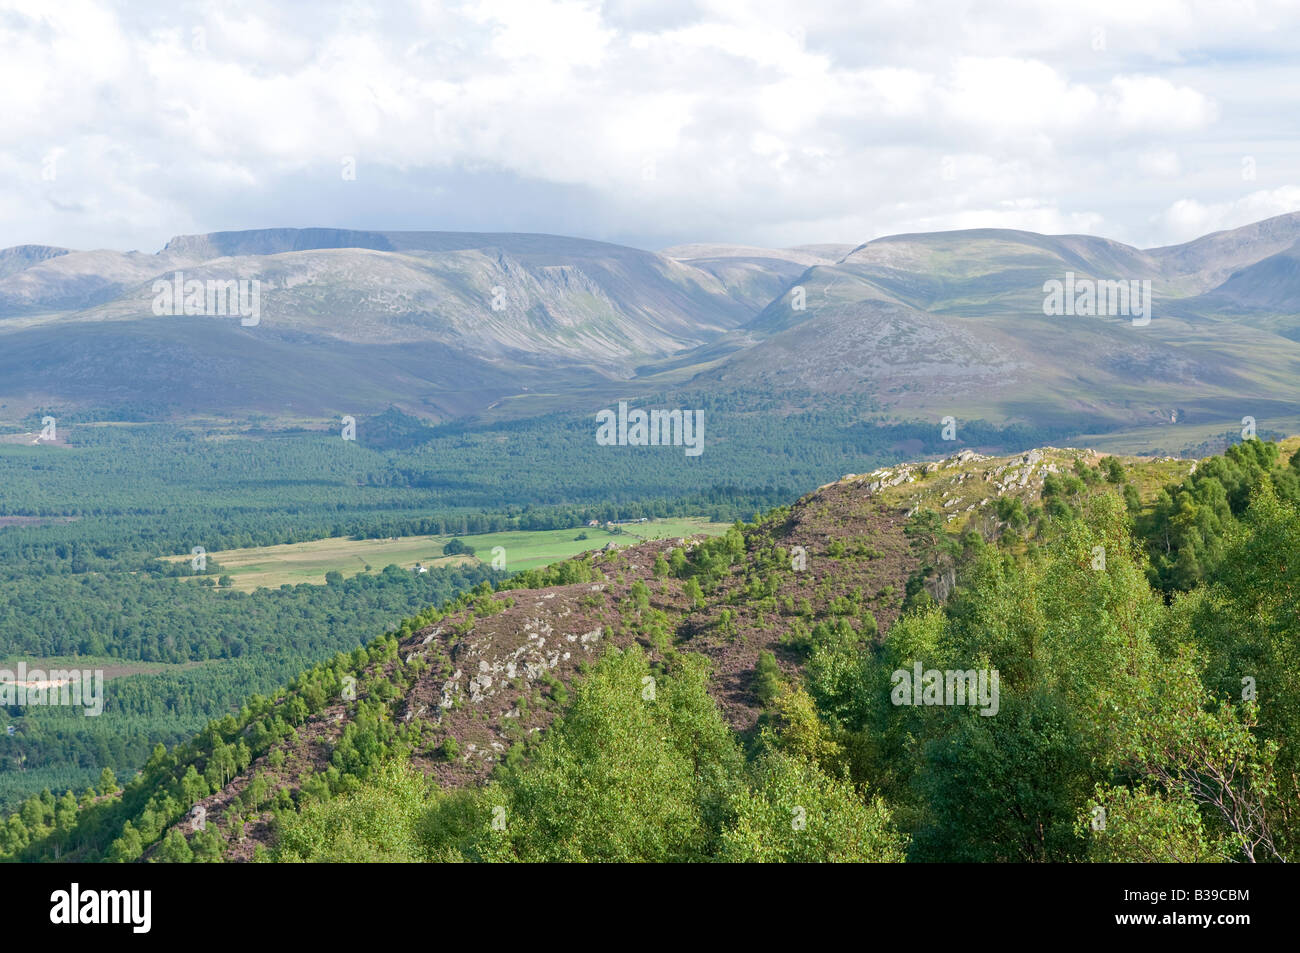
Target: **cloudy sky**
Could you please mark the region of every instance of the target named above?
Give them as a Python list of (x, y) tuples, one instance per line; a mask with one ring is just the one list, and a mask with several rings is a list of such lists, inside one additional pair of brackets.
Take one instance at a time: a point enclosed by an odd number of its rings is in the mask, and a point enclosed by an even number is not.
[(1300, 208), (1300, 4), (1293, 2), (850, 0), (467, 0), (463, 2), (105, 2), (101, 0), (0, 0), (0, 246), (29, 243), (155, 251), (174, 234), (273, 226), (310, 226), (556, 232), (656, 248), (688, 240), (766, 245), (863, 241), (892, 232), (985, 226), (1100, 234), (1142, 246), (1171, 243)]

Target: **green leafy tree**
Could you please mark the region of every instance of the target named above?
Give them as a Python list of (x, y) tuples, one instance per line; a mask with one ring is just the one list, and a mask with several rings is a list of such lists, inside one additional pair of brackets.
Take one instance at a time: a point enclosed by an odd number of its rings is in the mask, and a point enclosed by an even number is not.
[(117, 783), (116, 777), (111, 767), (105, 766), (101, 772), (98, 784), (98, 788), (101, 793), (107, 795), (115, 794), (119, 789)]
[(191, 863), (194, 858), (193, 852), (185, 836), (177, 830), (173, 829), (164, 839), (158, 853), (159, 859), (166, 863)]
[(454, 538), (444, 545), (443, 550), (444, 555), (464, 555), (473, 556), (476, 549), (459, 538)]
[(349, 862), (408, 862), (426, 859), (425, 850), (417, 829), (433, 801), (428, 779), (408, 764), (394, 760), (381, 766), (372, 779), (349, 794), (324, 802), (314, 802), (295, 815), (289, 815), (280, 826), (275, 855), (277, 861)]
[(676, 671), (664, 677), (653, 676), (639, 647), (624, 651), (610, 650), (576, 691), (571, 709), (543, 740), (528, 767), (510, 774), (501, 785), (503, 830), (490, 830), (485, 854), (494, 858), (530, 861), (659, 861), (700, 859), (708, 855), (721, 830), (723, 808), (740, 772), (741, 758), (707, 691), (707, 667), (701, 656), (680, 655)]
[(1211, 863), (1224, 861), (1231, 848), (1220, 838), (1214, 838), (1206, 829), (1200, 810), (1190, 798), (1180, 794), (1166, 795), (1140, 787), (1099, 786), (1094, 801), (1078, 822), (1079, 835), (1088, 838), (1087, 859), (1092, 862), (1111, 863)]
[(758, 767), (755, 787), (739, 789), (732, 803), (735, 819), (723, 834), (720, 859), (733, 862), (901, 862), (906, 858), (907, 838), (896, 830), (883, 800), (865, 796), (850, 781), (823, 773), (813, 762), (800, 757), (774, 752), (767, 755)]

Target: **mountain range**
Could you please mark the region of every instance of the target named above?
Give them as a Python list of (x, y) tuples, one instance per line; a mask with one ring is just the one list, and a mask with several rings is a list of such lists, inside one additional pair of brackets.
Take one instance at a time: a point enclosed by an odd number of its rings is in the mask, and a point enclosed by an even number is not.
[[(1150, 434), (1170, 425), (1227, 429), (1248, 415), (1279, 432), (1300, 429), (1300, 212), (1170, 246), (1143, 250), (1098, 237), (984, 229), (888, 236), (856, 246), (827, 243), (780, 250), (704, 242), (650, 252), (603, 242), (540, 234), (268, 229), (176, 237), (155, 254), (28, 245), (0, 250), (0, 416), (13, 418), (43, 408), (132, 407), (148, 416), (268, 414), (299, 419), (379, 412), (390, 406), (434, 421), (548, 410), (592, 411), (614, 398), (687, 391), (758, 391), (804, 408), (852, 394), (873, 396), (884, 420), (971, 419), (1071, 429), (1081, 434)], [(1045, 315), (1045, 283), (1071, 281), (1150, 282), (1149, 322), (1124, 315)], [(257, 280), (261, 313), (253, 327), (228, 314), (155, 314), (156, 283)]]

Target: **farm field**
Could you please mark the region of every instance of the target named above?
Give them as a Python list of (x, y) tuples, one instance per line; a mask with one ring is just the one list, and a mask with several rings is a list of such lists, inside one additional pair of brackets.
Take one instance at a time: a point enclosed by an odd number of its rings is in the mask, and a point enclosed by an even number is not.
[[(443, 556), (443, 546), (454, 537), (443, 535), (360, 540), (342, 536), (301, 543), (208, 552), (209, 574), (230, 575), (235, 590), (250, 592), (262, 587), (271, 588), (302, 583), (323, 584), (327, 573), (335, 570), (348, 577), (368, 571), (378, 573), (391, 563), (410, 570), (418, 563), (429, 568), (475, 562), (492, 563), (494, 547), (503, 547), (506, 570), (511, 572), (537, 568), (615, 543), (629, 545), (647, 540), (696, 535), (720, 535), (730, 525), (697, 518), (679, 518), (627, 524), (612, 531), (603, 526), (533, 531), (511, 531), (458, 537), (475, 550), (475, 556)], [(189, 556), (166, 557), (171, 562), (189, 561)]]

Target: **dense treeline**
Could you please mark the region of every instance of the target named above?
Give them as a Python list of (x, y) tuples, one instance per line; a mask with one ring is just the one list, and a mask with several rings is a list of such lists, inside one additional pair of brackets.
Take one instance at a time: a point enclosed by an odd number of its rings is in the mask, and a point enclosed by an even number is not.
[(358, 634), (380, 619), (392, 624), (414, 608), (436, 603), (493, 575), (491, 569), (479, 565), (438, 568), (421, 575), (394, 565), (375, 573), (362, 573), (326, 586), (302, 585), (242, 592), (197, 584), (195, 580), (124, 574), (106, 576), (94, 574), (54, 575), (31, 582), (0, 582), (0, 656), (107, 655), (126, 660), (177, 662), (261, 656), (295, 655), (344, 628)]
[(32, 588), (0, 583), (0, 657), (35, 659), (52, 656), (86, 656), (60, 661), (58, 668), (111, 668), (118, 660), (205, 664), (112, 679), (106, 683), (104, 713), (88, 718), (78, 708), (16, 708), (4, 713), (14, 733), (0, 735), (0, 805), (44, 787), (84, 786), (106, 766), (126, 777), (142, 764), (157, 743), (175, 744), (221, 713), (234, 709), (251, 693), (272, 691), (313, 662), (394, 626), (430, 604), (437, 604), (501, 574), (481, 565), (435, 568), (421, 575), (394, 566), (320, 586), (304, 584), (248, 593), (201, 587), (191, 581), (124, 575), (47, 576)]
[(1147, 540), (1153, 582), (1165, 591), (1186, 591), (1214, 577), (1223, 564), (1234, 529), (1261, 487), (1268, 486), (1279, 498), (1292, 502), (1300, 502), (1300, 450), (1290, 457), (1289, 465), (1280, 465), (1276, 444), (1251, 439), (1229, 448), (1223, 456), (1204, 459), (1182, 484), (1162, 488), (1151, 511), (1138, 520), (1138, 532)]
[[(79, 797), (69, 790), (57, 798), (48, 789), (26, 799), (0, 830), (0, 858), (22, 860), (137, 860), (158, 841), (163, 831), (189, 813), (195, 803), (297, 731), (309, 717), (343, 698), (350, 677), (362, 703), (326, 770), (307, 781), (300, 796), (304, 801), (326, 799), (357, 790), (382, 760), (404, 756), (412, 749), (412, 730), (387, 717), (383, 699), (393, 698), (395, 685), (376, 664), (396, 662), (398, 639), (441, 618), (444, 612), (432, 607), (406, 620), (393, 631), (300, 673), (284, 688), (271, 695), (250, 694), (237, 712), (214, 720), (187, 741), (169, 749), (158, 742), (137, 774), (121, 789), (114, 771), (106, 768)], [(216, 860), (220, 849), (215, 825), (181, 845), (163, 845), (160, 860)], [(291, 810), (294, 803), (285, 790), (271, 790), (264, 780), (253, 779), (237, 808)], [(446, 611), (456, 611), (492, 590), (484, 583), (446, 604)]]
[[(807, 691), (853, 777), (870, 778), (913, 838), (910, 857), (923, 860), (1101, 860), (1120, 861), (1295, 860), (1300, 849), (1296, 749), (1300, 719), (1300, 692), (1286, 662), (1300, 650), (1300, 619), (1294, 599), (1300, 536), (1299, 454), (1281, 467), (1273, 444), (1250, 440), (1202, 463), (1184, 483), (1163, 489), (1154, 507), (1140, 513), (1117, 460), (1058, 477), (1045, 488), (1043, 505), (1027, 513), (1005, 507), (1003, 546), (991, 547), (975, 532), (957, 540), (920, 532), (931, 552), (923, 574), (934, 582), (936, 566), (954, 567), (958, 585), (941, 607), (923, 585), (911, 587), (913, 606), (874, 653), (855, 652), (852, 641), (824, 631), (809, 660)], [(890, 675), (919, 661), (935, 669), (997, 668), (1001, 679), (1000, 710), (994, 718), (960, 707), (919, 708), (890, 704)], [(1196, 554), (1196, 573), (1177, 574), (1179, 548)]]
[[(364, 445), (364, 420), (356, 442), (320, 432), (204, 431), (169, 423), (95, 426), (64, 420), (59, 434), (68, 446), (0, 446), (0, 516), (75, 518), (73, 522), (0, 528), (0, 572), (102, 571), (115, 568), (143, 570), (156, 555), (289, 543), (330, 536), (376, 537), (441, 531), (456, 534), (514, 529), (564, 528), (595, 520), (696, 514), (727, 522), (779, 504), (848, 469), (861, 469), (912, 455), (949, 450), (937, 424), (902, 421), (879, 426), (864, 419), (872, 405), (849, 401), (825, 410), (785, 413), (782, 401), (753, 394), (684, 393), (638, 403), (705, 409), (705, 452), (687, 458), (680, 448), (601, 447), (594, 440), (594, 410), (486, 425), (457, 424), (420, 431), (432, 435), (415, 445), (381, 450)], [(959, 434), (965, 443), (1000, 445), (1039, 442), (1061, 434), (970, 423)]]

